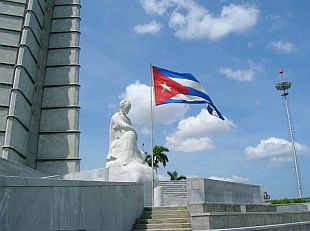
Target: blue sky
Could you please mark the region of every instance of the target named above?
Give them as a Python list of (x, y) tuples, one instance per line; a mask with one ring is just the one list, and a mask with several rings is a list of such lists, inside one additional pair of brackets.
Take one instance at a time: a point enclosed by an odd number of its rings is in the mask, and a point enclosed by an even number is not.
[(156, 107), (155, 124), (155, 143), (166, 146), (170, 149), (168, 166), (159, 170), (160, 175), (166, 176), (166, 171), (177, 170), (181, 175), (208, 177), (261, 185), (275, 198), (297, 196), (292, 165), (289, 138), (283, 103), (280, 94), (273, 85), (279, 80), (278, 71), (282, 66), (285, 71), (285, 78), (291, 81), (293, 85), (289, 96), (300, 157), (301, 179), (305, 196), (310, 196), (310, 148), (309, 123), (310, 113), (308, 99), (310, 98), (308, 70), (310, 62), (310, 38), (309, 1), (241, 1), (153, 0), (121, 1), (103, 0), (82, 1), (81, 43), (80, 102), (81, 106), (80, 121), (81, 138), (80, 152), (82, 170), (104, 167), (108, 148), (108, 132), (110, 116), (117, 111), (120, 99), (126, 98), (132, 101), (132, 110), (129, 115), (139, 134), (138, 147), (145, 143), (145, 150), (150, 151), (149, 89), (150, 75), (149, 63), (178, 72), (190, 72), (201, 82), (218, 108), (227, 119), (223, 122), (205, 112), (205, 105), (168, 105)]

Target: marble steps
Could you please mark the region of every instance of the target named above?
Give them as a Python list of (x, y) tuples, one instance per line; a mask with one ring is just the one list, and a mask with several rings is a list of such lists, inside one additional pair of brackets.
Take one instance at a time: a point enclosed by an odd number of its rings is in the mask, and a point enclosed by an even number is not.
[(189, 217), (187, 218), (172, 218), (156, 219), (140, 219), (142, 218), (136, 219), (136, 224), (150, 224), (167, 223), (189, 223), (191, 221)]
[(185, 184), (183, 183), (176, 183), (178, 182), (172, 183), (163, 183), (159, 182), (159, 186), (165, 186), (178, 187), (185, 188), (186, 190), (187, 186), (185, 182)]
[(169, 181), (165, 180), (163, 181), (159, 181), (159, 184), (182, 184), (186, 185), (186, 180), (171, 180), (173, 181), (167, 180)]
[(183, 217), (181, 218), (188, 216), (189, 216), (189, 215), (188, 211), (184, 210), (172, 210), (168, 211), (162, 210), (156, 210), (154, 211), (145, 211), (144, 210), (143, 215), (149, 216), (156, 215), (165, 215), (163, 216), (178, 215)]
[(159, 186), (173, 188), (178, 188), (185, 189), (186, 191), (187, 187), (188, 186), (181, 184), (159, 184)]
[(164, 187), (165, 190), (165, 186), (167, 190), (167, 188), (174, 189), (181, 189), (186, 190), (187, 188), (187, 186), (186, 185), (174, 184), (170, 184), (164, 185), (166, 184), (162, 185), (160, 184), (158, 185)]
[(177, 210), (181, 210), (188, 211), (188, 208), (185, 206), (163, 206), (159, 207), (146, 207), (145, 206), (144, 211), (166, 211)]
[(183, 181), (159, 181), (159, 186), (162, 186), (164, 195), (176, 197), (186, 199), (187, 197), (187, 188), (186, 181), (182, 180)]
[(141, 218), (144, 219), (157, 219), (174, 218), (185, 218), (189, 217), (189, 214), (182, 213), (178, 214), (177, 213), (175, 214), (170, 214), (166, 213), (162, 214), (158, 213), (160, 214), (142, 214)]
[(146, 207), (142, 213), (141, 218), (137, 219), (135, 225), (134, 223), (133, 231), (156, 231), (158, 230), (167, 231), (171, 230), (172, 231), (192, 230), (191, 225), (191, 221), (189, 212), (187, 207), (183, 207), (177, 206), (179, 207)]
[(159, 181), (159, 186), (163, 186), (163, 187), (167, 186), (168, 187), (173, 187), (171, 188), (175, 187), (182, 188), (186, 189), (187, 187), (186, 181)]
[(134, 229), (161, 229), (178, 228), (191, 228), (191, 223), (161, 223), (157, 224), (136, 224), (134, 225)]
[(191, 228), (169, 228), (165, 229), (167, 228), (151, 229), (147, 229), (149, 228), (143, 229), (143, 228), (141, 229), (133, 229), (133, 231), (193, 231), (193, 229)]

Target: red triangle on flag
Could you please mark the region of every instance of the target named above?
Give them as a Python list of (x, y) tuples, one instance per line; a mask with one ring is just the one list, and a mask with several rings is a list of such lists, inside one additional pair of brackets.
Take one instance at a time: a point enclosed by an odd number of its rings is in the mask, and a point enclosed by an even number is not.
[(188, 89), (182, 85), (173, 80), (168, 77), (165, 76), (158, 71), (156, 67), (152, 67), (154, 82), (155, 101), (155, 105), (159, 105), (163, 102), (179, 94), (185, 94), (189, 92), (189, 89)]

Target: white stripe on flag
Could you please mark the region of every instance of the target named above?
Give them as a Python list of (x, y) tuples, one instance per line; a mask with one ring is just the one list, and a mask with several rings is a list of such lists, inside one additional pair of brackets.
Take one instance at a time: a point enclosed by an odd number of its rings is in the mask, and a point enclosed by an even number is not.
[(191, 80), (179, 78), (173, 78), (169, 77), (169, 78), (178, 83), (184, 86), (193, 88), (194, 89), (204, 93), (207, 94), (207, 93), (203, 86), (199, 83)]
[(194, 101), (202, 101), (209, 102), (206, 99), (196, 96), (189, 95), (179, 94), (169, 99), (175, 100), (179, 100)]

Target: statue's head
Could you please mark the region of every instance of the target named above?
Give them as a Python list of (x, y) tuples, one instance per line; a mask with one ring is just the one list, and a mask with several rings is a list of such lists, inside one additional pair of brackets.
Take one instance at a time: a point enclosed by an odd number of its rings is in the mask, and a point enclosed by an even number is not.
[(120, 103), (120, 107), (121, 111), (124, 115), (128, 114), (131, 108), (131, 104), (130, 101), (126, 100), (122, 100)]

